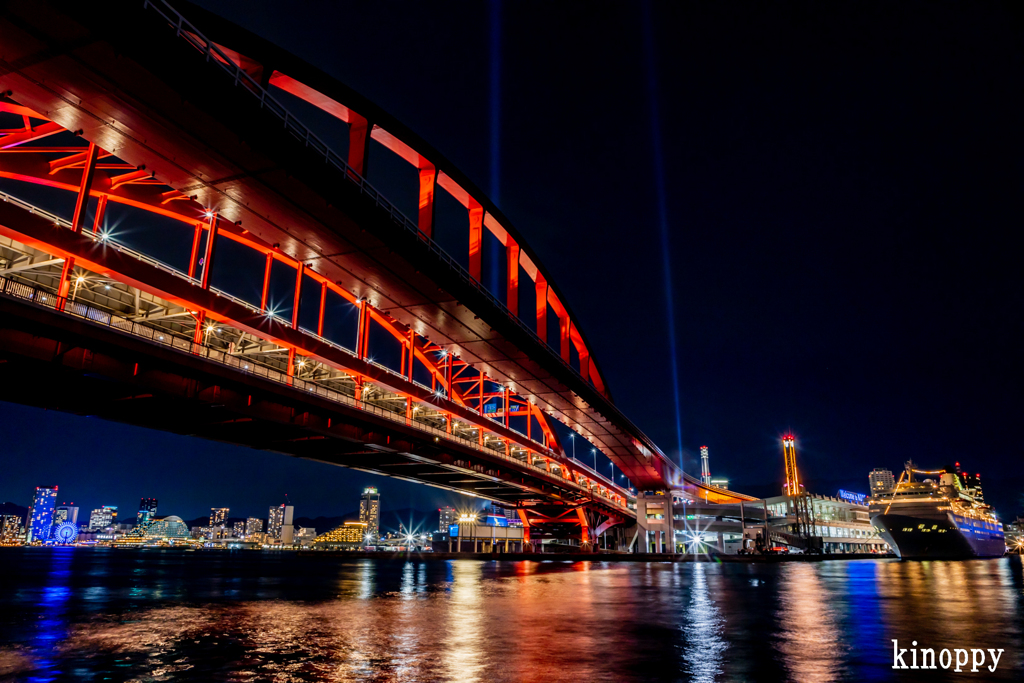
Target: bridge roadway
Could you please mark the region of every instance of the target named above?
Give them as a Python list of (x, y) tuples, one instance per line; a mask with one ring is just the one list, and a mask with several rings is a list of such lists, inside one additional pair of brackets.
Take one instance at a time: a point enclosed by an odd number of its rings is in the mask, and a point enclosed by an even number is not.
[[(43, 229), (13, 206), (0, 217), (5, 235), (22, 248), (63, 260), (55, 291), (67, 297), (75, 271), (101, 275), (135, 297), (154, 297), (196, 319), (192, 342), (209, 348), (217, 345), (204, 331), (212, 322), (287, 352), (287, 362), (276, 365), (292, 382), (307, 361), (331, 373), (360, 401), (364, 385), (382, 387), (406, 404), (406, 421), (430, 401), (447, 434), (457, 432), (459, 419), (475, 427), (478, 448), (493, 438), (506, 457), (520, 457), (531, 472), (537, 462), (625, 504), (628, 491), (567, 460), (550, 420), (559, 420), (606, 454), (639, 489), (690, 488), (712, 503), (750, 498), (704, 485), (682, 473), (615, 405), (583, 333), (547, 271), (501, 211), (439, 153), (382, 110), (323, 73), (240, 28), (190, 5), (182, 5), (202, 31), (164, 2), (131, 3), (101, 14), (79, 2), (6, 3), (0, 31), (4, 52), (0, 67), (0, 112), (9, 122), (0, 141), (0, 179), (76, 193), (79, 200), (65, 230)], [(141, 254), (130, 257), (104, 213), (114, 208), (164, 220), (165, 240), (192, 242), (188, 264), (175, 270)], [(230, 295), (210, 284), (226, 240), (265, 259), (260, 303)], [(417, 181), (407, 189), (418, 208), (413, 222), (366, 180), (384, 154), (409, 163)], [(453, 258), (435, 243), (435, 196), (444, 192), (466, 209), (465, 252)], [(331, 297), (355, 307), (359, 321), (354, 353), (325, 333)], [(332, 115), (336, 127), (325, 134), (348, 137), (348, 154), (337, 155), (289, 109), (303, 105)], [(482, 285), (482, 243), (497, 237), (506, 255), (505, 287), (495, 294)], [(382, 329), (401, 345), (401, 367), (388, 369), (373, 361), (373, 329)], [(290, 314), (275, 315), (267, 295), (281, 266), (293, 270)], [(82, 297), (111, 315), (126, 312), (94, 291)], [(533, 287), (533, 311), (521, 310), (520, 280)], [(319, 315), (308, 321), (319, 293)], [(41, 271), (29, 279), (45, 287)], [(553, 325), (559, 339), (547, 340)]]

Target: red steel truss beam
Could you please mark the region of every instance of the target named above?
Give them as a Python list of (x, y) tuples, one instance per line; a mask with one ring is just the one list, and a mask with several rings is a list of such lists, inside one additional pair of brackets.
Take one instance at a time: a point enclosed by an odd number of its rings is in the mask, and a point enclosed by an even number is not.
[[(168, 300), (189, 310), (202, 312), (206, 318), (220, 321), (352, 375), (378, 384), (392, 392), (435, 407), (454, 416), (460, 420), (512, 442), (529, 451), (539, 451), (539, 445), (516, 432), (481, 416), (471, 409), (422, 388), (403, 377), (399, 377), (360, 358), (355, 358), (330, 346), (299, 330), (284, 326), (269, 317), (252, 311), (186, 280), (157, 269), (96, 240), (62, 229), (54, 230), (52, 224), (9, 204), (0, 203), (0, 233), (45, 252), (64, 259), (74, 258), (81, 267), (120, 281)], [(544, 457), (560, 461), (565, 457), (553, 452), (545, 452)], [(563, 465), (573, 467), (567, 460)]]
[(0, 150), (6, 150), (15, 147), (65, 131), (59, 124), (52, 122), (47, 122), (35, 128), (30, 128), (18, 133), (7, 135), (0, 139)]

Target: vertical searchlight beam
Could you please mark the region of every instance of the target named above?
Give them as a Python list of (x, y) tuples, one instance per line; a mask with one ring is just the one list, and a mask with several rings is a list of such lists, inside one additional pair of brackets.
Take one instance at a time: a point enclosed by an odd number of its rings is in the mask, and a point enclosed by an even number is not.
[[(490, 120), (490, 184), (489, 191), (490, 199), (496, 206), (500, 205), (500, 159), (501, 111), (501, 58), (502, 52), (501, 9), (501, 0), (490, 0), (489, 6), (490, 24), (490, 72), (489, 76), (490, 86), (489, 98)], [(492, 244), (486, 250), (488, 271), (486, 281), (491, 292), (496, 294), (500, 292), (500, 282), (499, 271), (502, 267), (501, 258), (503, 254), (502, 245)]]
[(671, 268), (670, 246), (663, 150), (662, 146), (652, 11), (650, 0), (645, 0), (642, 4), (643, 45), (646, 83), (650, 113), (650, 125), (652, 142), (653, 170), (658, 218), (662, 247), (664, 283), (670, 353), (670, 364), (674, 399), (679, 465), (683, 468), (683, 453), (679, 380), (673, 288)]
[(490, 185), (489, 190), (490, 198), (495, 205), (500, 204), (500, 165), (501, 97), (501, 0), (490, 0), (490, 87), (489, 98), (490, 120)]

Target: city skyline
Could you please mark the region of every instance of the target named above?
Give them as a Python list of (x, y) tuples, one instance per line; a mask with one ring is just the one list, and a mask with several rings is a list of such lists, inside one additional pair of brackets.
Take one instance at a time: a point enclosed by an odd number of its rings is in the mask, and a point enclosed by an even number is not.
[[(529, 12), (507, 11), (506, 105), (500, 205), (556, 274), (599, 358), (618, 406), (690, 473), (699, 473), (699, 445), (713, 449), (712, 475), (728, 477), (731, 488), (783, 479), (777, 437), (792, 428), (801, 442), (801, 474), (809, 484), (836, 478), (859, 483), (872, 468), (898, 469), (906, 458), (935, 467), (959, 460), (982, 472), (1011, 472), (991, 479), (991, 499), (1005, 517), (1013, 516), (1023, 482), (1011, 473), (1021, 449), (1013, 424), (1020, 400), (1013, 379), (1023, 374), (1011, 340), (1020, 337), (1020, 319), (1006, 315), (1021, 290), (1001, 226), (1012, 224), (1016, 149), (1022, 144), (1012, 117), (1021, 95), (979, 85), (968, 73), (1011, 68), (1000, 52), (1013, 42), (991, 16), (968, 17), (995, 37), (963, 64), (946, 50), (945, 35), (962, 36), (963, 10), (938, 12), (913, 36), (902, 31), (914, 9), (864, 15), (864, 28), (873, 39), (858, 43), (826, 21), (835, 43), (761, 10), (742, 16), (718, 7), (702, 18), (712, 35), (738, 21), (737, 34), (757, 37), (725, 48), (698, 34), (676, 41), (657, 28), (654, 76), (659, 85), (666, 157), (675, 159), (662, 182), (680, 190), (667, 199), (679, 347), (668, 348), (659, 220), (654, 210), (649, 101), (639, 83), (646, 75), (638, 15), (622, 7), (588, 15), (594, 31), (555, 37), (550, 27), (535, 27)], [(68, 468), (93, 469), (86, 508), (109, 502), (128, 512), (140, 495), (154, 495), (193, 518), (214, 504), (253, 513), (288, 492), (301, 508), (328, 514), (337, 486), (348, 496), (381, 478), (258, 452), (167, 435), (143, 436), (132, 428), (4, 404), (4, 423), (17, 456), (0, 497), (25, 506), (23, 491)], [(302, 19), (229, 3), (208, 3), (209, 7), (312, 62), (384, 106), (485, 186), (491, 170), (481, 146), (489, 137), (485, 66), (472, 59), (484, 13), (410, 9), (387, 35), (356, 35), (345, 45), (373, 57), (355, 64)], [(143, 485), (151, 473), (131, 469), (137, 485), (107, 483), (103, 463), (132, 457), (117, 452), (138, 439), (167, 462), (180, 461), (182, 473), (161, 471), (169, 491)], [(424, 108), (419, 74), (404, 67), (431, 42), (424, 24), (459, 46), (436, 56), (438, 74), (466, 74), (432, 79), (430, 100), (449, 104)], [(617, 145), (607, 146), (609, 121), (595, 118), (607, 91), (633, 104), (615, 124), (630, 134)], [(416, 509), (430, 510), (448, 502), (443, 492), (395, 483)], [(47, 448), (50, 434), (80, 434), (74, 447), (41, 462), (23, 456)], [(596, 201), (593, 173), (617, 178), (617, 193), (644, 201)], [(536, 131), (519, 126), (528, 102), (544, 102), (552, 124)], [(677, 415), (666, 364), (672, 355), (680, 362), (681, 414)], [(355, 7), (345, 19), (377, 26), (384, 19), (378, 7)], [(553, 149), (566, 149), (556, 170), (535, 169), (536, 157)], [(633, 27), (611, 50), (587, 36)], [(690, 26), (686, 8), (665, 8), (664, 25)], [(749, 65), (763, 59), (770, 88), (753, 85)], [(892, 112), (878, 104), (877, 92), (898, 93), (902, 108)], [(789, 46), (784, 54), (758, 49), (767, 33)], [(195, 484), (190, 473), (212, 467), (219, 483)], [(900, 45), (883, 64), (871, 44)], [(539, 47), (514, 38), (533, 31), (544, 37)], [(1008, 150), (978, 164), (976, 149)], [(677, 416), (682, 424), (683, 453), (675, 447)], [(559, 187), (563, 202), (537, 202)], [(218, 501), (217, 486), (238, 491)]]

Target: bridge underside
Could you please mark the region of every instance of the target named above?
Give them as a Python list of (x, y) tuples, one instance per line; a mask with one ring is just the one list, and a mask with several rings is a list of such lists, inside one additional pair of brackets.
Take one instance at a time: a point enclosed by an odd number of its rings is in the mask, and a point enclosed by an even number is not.
[[(38, 250), (51, 271), (64, 267), (54, 283), (41, 277), (34, 258), (4, 264), (14, 281), (95, 306), (96, 316), (151, 330), (149, 342), (68, 318), (40, 300), (2, 303), (14, 316), (3, 322), (0, 349), (19, 386), (0, 389), (1, 398), (235, 443), (403, 478), (534, 510), (537, 524), (595, 529), (630, 515), (628, 489), (567, 458), (549, 421), (558, 419), (605, 454), (641, 490), (683, 487), (710, 503), (750, 498), (704, 485), (683, 474), (613, 404), (586, 342), (547, 275), (505, 217), (439, 154), (390, 117), (332, 79), (212, 15), (199, 14), (232, 49), (227, 52), (148, 3), (104, 15), (72, 2), (12, 4), (0, 19), (0, 183), (20, 185), (12, 198), (36, 197), (39, 189), (78, 194), (74, 214), (26, 217), (25, 211), (0, 203), (0, 236)], [(366, 182), (370, 156), (393, 154), (417, 166), (420, 215), (415, 225)], [(316, 97), (320, 107), (345, 114), (334, 127), (351, 135), (348, 162), (341, 161), (274, 99), (275, 87)], [(466, 212), (470, 271), (466, 273), (432, 240), (434, 190), (461, 202)], [(128, 249), (107, 209), (122, 217), (146, 215), (141, 224), (156, 226), (164, 243), (191, 243), (191, 255), (172, 266), (154, 263), (160, 254)], [(507, 299), (501, 302), (480, 283), (480, 244), (487, 229), (502, 240), (508, 256)], [(263, 294), (230, 295), (211, 282), (232, 258), (258, 272)], [(521, 269), (536, 287), (536, 331), (518, 315), (517, 287)], [(335, 309), (359, 316), (353, 351), (327, 332)], [(274, 312), (272, 283), (283, 271), (290, 282), (291, 323)], [(115, 301), (94, 287), (68, 293), (74, 276), (135, 301)], [(397, 359), (390, 369), (375, 354), (382, 330)], [(152, 345), (154, 330), (165, 330), (177, 346)], [(560, 351), (547, 343), (548, 321), (559, 327)], [(57, 397), (44, 389), (51, 379), (63, 388)], [(206, 333), (207, 326), (225, 328), (220, 339)], [(361, 117), (334, 98), (358, 107)]]
[[(67, 320), (67, 314), (40, 304), (0, 296), (0, 365), (4, 379), (0, 386), (0, 400), (89, 416), (270, 451), (422, 483), (530, 510), (535, 522), (543, 523), (550, 509), (564, 498), (564, 508), (596, 505), (567, 490), (559, 490), (555, 482), (543, 482), (504, 463), (497, 463), (477, 452), (437, 441), (417, 430), (357, 408), (341, 406), (252, 375), (242, 375), (187, 352), (139, 340), (85, 320)], [(570, 536), (586, 535), (577, 521)], [(605, 509), (604, 514), (621, 517), (615, 510)]]

